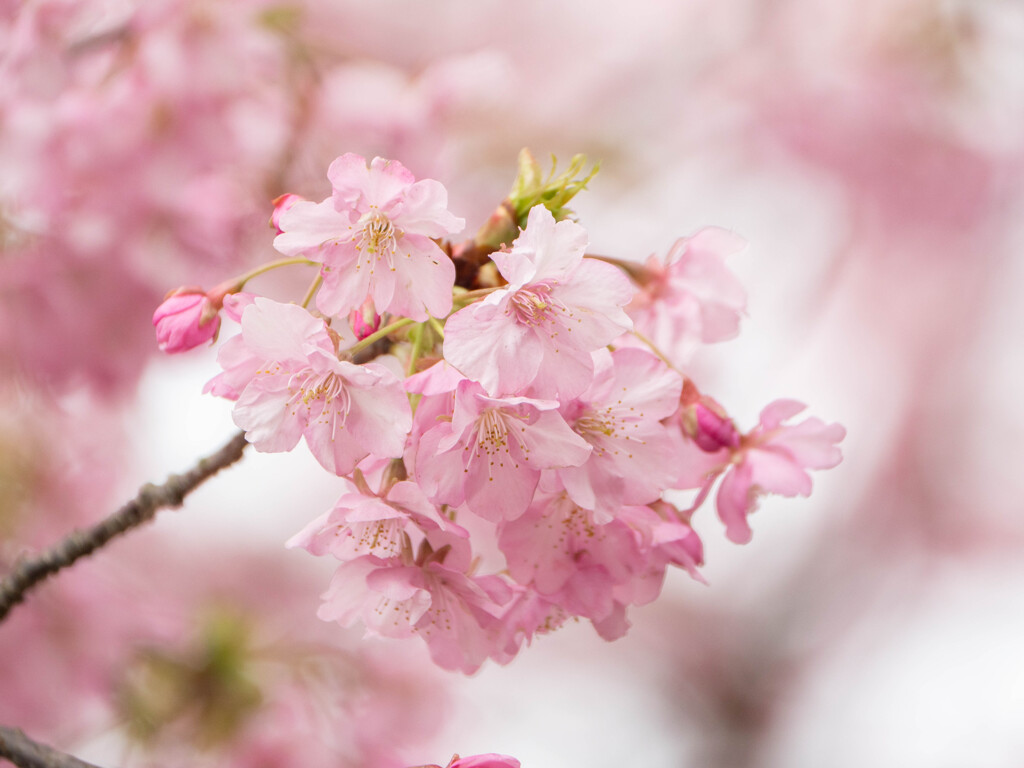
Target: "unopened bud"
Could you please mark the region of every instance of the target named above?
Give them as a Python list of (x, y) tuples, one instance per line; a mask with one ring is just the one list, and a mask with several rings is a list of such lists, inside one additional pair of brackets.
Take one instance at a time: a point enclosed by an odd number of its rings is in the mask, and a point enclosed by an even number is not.
[(169, 295), (154, 313), (152, 321), (154, 325), (160, 350), (169, 353), (176, 353), (186, 351), (215, 338), (220, 326), (220, 319), (218, 314), (223, 297), (215, 302), (200, 288), (180, 288)]
[(286, 193), (278, 197), (273, 200), (274, 209), (269, 222), (271, 226), (275, 228), (277, 234), (281, 234), (283, 231), (280, 225), (280, 219), (283, 214), (297, 203), (306, 199), (296, 194)]

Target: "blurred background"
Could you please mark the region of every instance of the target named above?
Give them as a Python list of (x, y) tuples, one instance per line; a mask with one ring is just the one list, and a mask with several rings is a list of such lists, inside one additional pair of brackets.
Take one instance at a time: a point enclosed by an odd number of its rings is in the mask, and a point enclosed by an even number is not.
[[(631, 612), (631, 633), (609, 645), (582, 623), (538, 640), (512, 663), (465, 678), (433, 669), (419, 644), (366, 641), (314, 618), (331, 565), (283, 548), (283, 541), (333, 504), (339, 491), (307, 454), (251, 455), (174, 510), (44, 586), (0, 628), (0, 721), (107, 765), (404, 766), (486, 751), (516, 755), (526, 768), (723, 766), (729, 768), (1019, 766), (1024, 760), (1024, 476), (1022, 472), (1024, 281), (1024, 6), (1016, 0), (669, 0), (540, 2), (172, 0), (0, 2), (0, 566), (108, 513), (146, 482), (183, 469), (231, 436), (230, 404), (199, 394), (216, 369), (214, 348), (160, 357), (149, 319), (166, 292), (182, 284), (208, 287), (272, 257), (271, 200), (285, 192), (326, 197), (326, 165), (343, 152), (392, 157), (449, 188), (450, 208), (474, 230), (509, 190), (519, 149), (601, 160), (601, 171), (573, 205), (596, 253), (641, 260), (708, 224), (737, 231), (751, 246), (729, 264), (749, 290), (748, 315), (739, 339), (701, 350), (687, 372), (749, 430), (768, 401), (791, 396), (848, 430), (841, 467), (817, 476), (811, 499), (766, 499), (752, 520), (753, 542), (732, 546), (710, 508), (693, 519), (706, 548), (705, 586), (673, 573), (659, 601)], [(260, 292), (302, 291), (283, 277), (252, 284)]]

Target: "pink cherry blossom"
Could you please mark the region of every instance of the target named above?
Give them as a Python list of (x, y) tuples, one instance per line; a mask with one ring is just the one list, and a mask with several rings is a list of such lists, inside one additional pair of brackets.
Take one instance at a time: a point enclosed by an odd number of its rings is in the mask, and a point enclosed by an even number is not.
[(415, 458), (416, 477), (429, 496), (440, 502), (455, 505), (465, 502), (473, 513), (490, 520), (512, 519), (523, 513), (529, 505), (543, 469), (579, 465), (590, 455), (591, 447), (570, 429), (558, 412), (558, 402), (519, 397), (499, 398), (489, 397), (477, 382), (465, 378), (457, 387), (451, 420), (441, 422), (422, 435)]
[(500, 650), (502, 606), (511, 601), (512, 591), (499, 576), (473, 576), (468, 573), (472, 558), (468, 542), (458, 536), (437, 532), (429, 537), (436, 550), (421, 564), (411, 564), (399, 558), (382, 559), (367, 555), (342, 564), (337, 570), (318, 612), (319, 618), (348, 626), (361, 621), (369, 634), (400, 638), (418, 635), (427, 643), (433, 660), (442, 668), (472, 673), (489, 657)]
[(618, 519), (631, 528), (636, 536), (644, 556), (644, 572), (636, 574), (628, 586), (628, 595), (623, 585), (617, 586), (616, 597), (622, 602), (643, 605), (653, 601), (660, 592), (664, 577), (666, 566), (671, 565), (683, 568), (694, 579), (703, 583), (704, 579), (698, 570), (703, 563), (703, 544), (689, 522), (689, 516), (667, 501), (659, 500), (644, 506), (625, 506), (619, 512)]
[(450, 312), (455, 274), (454, 264), (433, 239), (460, 232), (465, 223), (447, 210), (447, 192), (439, 182), (430, 179), (418, 180), (399, 162), (375, 157), (368, 168), (363, 157), (349, 153), (335, 159), (327, 172), (333, 186), (332, 196), (319, 203), (296, 201), (278, 217), (282, 232), (273, 243), (279, 251), (289, 256), (303, 255), (322, 264), (323, 285), (317, 297), (317, 307), (327, 315), (345, 314), (360, 307), (369, 296), (379, 313), (387, 311), (423, 321), (430, 315), (444, 317)]
[[(492, 753), (483, 754), (464, 757), (460, 757), (456, 753), (444, 768), (521, 768), (520, 761), (509, 756)], [(417, 766), (414, 768), (443, 768), (437, 764)]]
[[(521, 518), (500, 524), (499, 545), (505, 555), (510, 575), (521, 585), (567, 614), (589, 618), (603, 638), (610, 639), (621, 636), (628, 627), (625, 610), (629, 605), (650, 603), (660, 592), (668, 564), (683, 567), (697, 580), (702, 580), (697, 568), (703, 562), (702, 544), (682, 513), (662, 500), (648, 506), (623, 506), (609, 523), (598, 523), (593, 512), (580, 507), (564, 492), (539, 495)], [(532, 620), (534, 629), (552, 613), (547, 606), (528, 599), (526, 614), (515, 610), (510, 618), (520, 621), (520, 630), (528, 637)]]
[(491, 753), (469, 756), (462, 758), (454, 756), (446, 768), (521, 768), (520, 761), (512, 757), (504, 755)]
[(578, 399), (563, 406), (561, 412), (575, 432), (594, 448), (585, 464), (556, 470), (559, 478), (572, 499), (585, 508), (595, 510), (597, 523), (609, 522), (622, 504), (645, 504), (659, 498), (678, 476), (680, 461), (678, 445), (661, 421), (675, 413), (682, 388), (682, 378), (651, 353), (637, 349), (621, 349), (611, 354), (605, 349), (594, 353), (595, 373), (593, 383)]
[(845, 429), (838, 423), (826, 424), (814, 416), (794, 425), (782, 424), (805, 409), (804, 404), (791, 400), (777, 400), (762, 409), (759, 426), (744, 436), (727, 469), (717, 494), (716, 503), (719, 516), (725, 525), (728, 538), (737, 543), (747, 543), (753, 536), (746, 517), (755, 509), (758, 496), (764, 493), (773, 493), (788, 497), (809, 495), (813, 486), (807, 469), (829, 469), (841, 463), (842, 455), (836, 444), (845, 437)]
[(223, 346), (217, 359), (226, 370), (207, 384), (206, 390), (237, 400), (232, 417), (258, 451), (272, 452), (290, 451), (303, 436), (315, 457), (328, 470), (340, 475), (349, 473), (365, 456), (397, 457), (402, 454), (411, 424), (411, 411), (400, 381), (388, 368), (376, 363), (361, 365), (339, 360), (326, 324), (301, 308), (258, 297), (242, 314), (241, 333)]
[(738, 334), (740, 319), (746, 309), (746, 293), (738, 278), (725, 266), (724, 259), (746, 249), (746, 241), (726, 230), (710, 226), (689, 237), (678, 240), (670, 249), (663, 263), (653, 255), (640, 273), (641, 288), (627, 310), (639, 331), (675, 362), (686, 363), (699, 345), (731, 339)]
[(219, 310), (202, 290), (186, 290), (182, 292), (177, 292), (167, 298), (154, 312), (153, 321), (160, 350), (169, 353), (176, 353), (186, 351), (214, 338), (220, 327)]
[(316, 519), (287, 542), (287, 547), (301, 547), (315, 555), (331, 554), (343, 561), (366, 555), (371, 555), (383, 559), (402, 556), (403, 551), (411, 551), (423, 538), (423, 531), (441, 529), (462, 531), (458, 526), (442, 517), (414, 482), (398, 482), (380, 496), (357, 491), (343, 495), (332, 510)]
[(535, 397), (573, 398), (585, 390), (594, 374), (591, 352), (608, 344), (633, 324), (622, 308), (629, 302), (634, 288), (619, 269), (599, 260), (583, 258), (588, 239), (584, 229), (570, 220), (557, 222), (544, 206), (535, 206), (529, 213), (527, 225), (509, 252), (496, 252), (491, 256), (508, 285), (454, 314), (447, 320), (444, 347), (445, 359), (467, 376), (479, 381), (490, 394), (529, 394)]
[(507, 559), (509, 572), (516, 581), (533, 589), (571, 614), (599, 621), (608, 617), (614, 609), (614, 587), (631, 579), (633, 573), (641, 569), (642, 555), (633, 534), (626, 525), (614, 521), (606, 526), (596, 523), (592, 512), (581, 508), (564, 494), (538, 498), (526, 514), (501, 526), (499, 543)]

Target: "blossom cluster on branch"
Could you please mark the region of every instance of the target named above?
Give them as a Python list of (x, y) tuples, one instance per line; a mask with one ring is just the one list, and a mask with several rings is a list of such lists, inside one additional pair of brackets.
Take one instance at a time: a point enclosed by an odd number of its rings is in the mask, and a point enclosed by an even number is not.
[[(669, 566), (682, 567), (699, 580), (703, 547), (689, 520), (717, 485), (716, 507), (731, 540), (742, 543), (752, 536), (747, 520), (761, 494), (809, 495), (809, 470), (836, 466), (844, 428), (813, 418), (790, 422), (805, 406), (789, 399), (768, 404), (757, 426), (746, 433), (682, 371), (696, 347), (736, 335), (746, 293), (724, 261), (746, 244), (734, 234), (710, 227), (676, 243), (664, 260), (653, 257), (644, 265), (588, 253), (588, 235), (566, 206), (587, 182), (579, 156), (564, 173), (545, 175), (525, 150), (512, 191), (471, 240), (452, 242), (465, 223), (447, 210), (447, 191), (437, 180), (418, 180), (396, 160), (343, 154), (327, 170), (332, 193), (320, 203), (289, 194), (278, 199), (272, 220), (281, 259), (210, 290), (186, 289), (173, 292), (153, 317), (163, 349), (180, 352), (218, 336), (221, 313), (241, 329), (219, 349), (220, 372), (205, 390), (235, 402), (233, 418), (259, 452), (292, 451), (303, 438), (312, 455), (345, 489), (337, 503), (292, 538), (288, 545), (341, 561), (318, 611), (322, 619), (364, 626), (370, 635), (423, 638), (438, 666), (471, 674), (488, 658), (506, 664), (530, 639), (576, 617), (589, 619), (603, 638), (616, 639), (628, 630), (627, 608), (654, 600)], [(290, 305), (242, 290), (252, 275), (294, 264), (316, 269), (306, 298)], [(696, 502), (682, 509), (674, 491), (696, 489)]]

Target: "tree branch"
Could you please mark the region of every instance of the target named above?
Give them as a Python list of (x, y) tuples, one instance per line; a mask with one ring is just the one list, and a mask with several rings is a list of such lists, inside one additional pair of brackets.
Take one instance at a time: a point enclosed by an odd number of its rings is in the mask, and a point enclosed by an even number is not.
[(239, 460), (247, 444), (244, 434), (240, 432), (216, 452), (199, 460), (195, 466), (182, 475), (171, 475), (163, 485), (146, 484), (140, 490), (137, 496), (101, 522), (86, 530), (75, 530), (56, 545), (35, 558), (22, 561), (0, 582), (0, 622), (4, 619), (11, 609), (23, 600), (27, 592), (40, 582), (102, 546), (115, 537), (152, 519), (160, 508), (180, 507), (187, 495), (213, 475)]
[(0, 725), (0, 758), (4, 758), (20, 768), (96, 768), (98, 767), (48, 746), (34, 741), (17, 729)]

